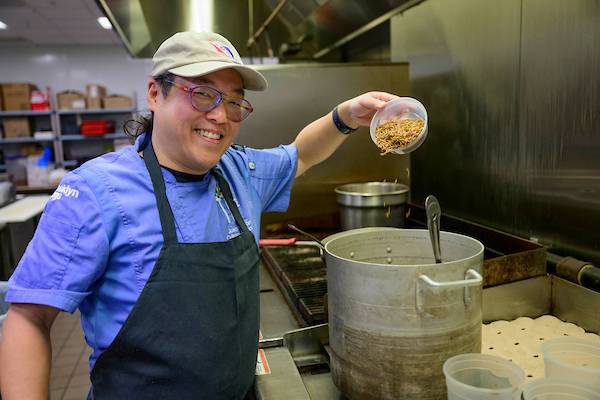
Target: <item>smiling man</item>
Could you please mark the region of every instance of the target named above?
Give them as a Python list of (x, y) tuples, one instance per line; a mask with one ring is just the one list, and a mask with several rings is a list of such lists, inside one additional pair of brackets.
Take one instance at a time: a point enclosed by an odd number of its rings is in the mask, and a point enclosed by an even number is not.
[(0, 355), (0, 384), (3, 399), (47, 399), (51, 358), (50, 329), (59, 311), (73, 312), (79, 308), (86, 341), (93, 350), (90, 360), (92, 386), (89, 399), (252, 399), (258, 340), (259, 319), (258, 238), (261, 212), (286, 210), (294, 178), (331, 155), (356, 127), (368, 125), (375, 112), (397, 96), (374, 91), (343, 102), (332, 111), (305, 127), (291, 144), (263, 150), (232, 146), (242, 122), (252, 113), (252, 105), (244, 98), (245, 90), (265, 90), (268, 84), (262, 74), (243, 64), (235, 48), (222, 36), (212, 33), (181, 32), (166, 40), (156, 52), (147, 95), (151, 116), (143, 121), (134, 145), (90, 161), (68, 174), (60, 185), (77, 192), (78, 196), (54, 196), (46, 207), (34, 237), (9, 283), (8, 301), (12, 303), (5, 322)]

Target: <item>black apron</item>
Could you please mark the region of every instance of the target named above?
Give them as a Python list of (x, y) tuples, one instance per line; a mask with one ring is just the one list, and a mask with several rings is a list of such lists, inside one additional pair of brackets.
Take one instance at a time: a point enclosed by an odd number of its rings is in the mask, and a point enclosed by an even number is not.
[(228, 241), (211, 243), (178, 243), (173, 214), (167, 199), (164, 180), (151, 142), (144, 150), (144, 161), (150, 174), (157, 202), (164, 240), (164, 244), (151, 274), (137, 302), (112, 343), (99, 357), (91, 373), (92, 391), (94, 400), (177, 399), (235, 399), (253, 398), (253, 387), (258, 346), (259, 316), (259, 298), (258, 249), (253, 235), (246, 225), (234, 201), (229, 185), (217, 169), (211, 170), (240, 230), (240, 235)]

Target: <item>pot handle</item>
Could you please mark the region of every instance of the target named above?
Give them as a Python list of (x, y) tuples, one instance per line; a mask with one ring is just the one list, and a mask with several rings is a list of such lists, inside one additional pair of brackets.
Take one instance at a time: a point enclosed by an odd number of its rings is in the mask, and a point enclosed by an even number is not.
[[(426, 284), (433, 289), (444, 288), (448, 289), (449, 288), (476, 286), (481, 284), (483, 279), (481, 275), (477, 271), (473, 269), (468, 269), (465, 274), (465, 279), (461, 280), (444, 282), (439, 282), (435, 281), (425, 274), (422, 274), (417, 278)], [(468, 278), (471, 277), (471, 279)]]
[(480, 273), (473, 269), (469, 268), (465, 274), (465, 279), (463, 280), (440, 282), (435, 281), (428, 276), (424, 274), (419, 275), (415, 286), (416, 288), (416, 306), (419, 313), (423, 313), (423, 290), (421, 282), (427, 285), (430, 289), (434, 290), (441, 289), (464, 288), (464, 302), (467, 306), (471, 301), (469, 291), (469, 287), (474, 286), (478, 286), (482, 284), (483, 279)]
[(291, 246), (295, 244), (297, 240), (296, 238), (290, 238), (286, 239), (260, 239), (259, 241), (259, 245), (260, 247), (271, 246)]
[(313, 246), (321, 248), (318, 242), (312, 241), (301, 241), (294, 238), (290, 238), (286, 239), (259, 239), (259, 247), (278, 246)]

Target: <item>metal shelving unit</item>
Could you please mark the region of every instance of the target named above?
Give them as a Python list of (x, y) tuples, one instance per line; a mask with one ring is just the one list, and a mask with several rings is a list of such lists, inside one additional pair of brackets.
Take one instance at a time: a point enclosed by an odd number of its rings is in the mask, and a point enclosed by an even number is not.
[(0, 144), (27, 143), (42, 143), (53, 142), (58, 139), (55, 136), (51, 138), (33, 138), (35, 137), (28, 138), (24, 137), (8, 138), (1, 138), (0, 140)]
[[(38, 111), (26, 110), (20, 110), (18, 111), (0, 111), (0, 121), (5, 118), (21, 118), (25, 117), (29, 119), (29, 123), (33, 131), (41, 129), (48, 133), (48, 129), (52, 132), (52, 136), (36, 137), (29, 136), (27, 137), (10, 137), (8, 138), (0, 137), (0, 149), (6, 154), (14, 154), (20, 152), (22, 146), (29, 145), (51, 145), (56, 156), (59, 146), (57, 135), (57, 131), (55, 127), (54, 114), (53, 110)], [(6, 164), (0, 164), (0, 171), (6, 171)]]
[[(57, 137), (60, 144), (60, 155), (56, 158), (60, 160), (60, 165), (67, 168), (77, 167), (79, 163), (78, 161), (65, 156), (65, 148), (68, 146), (78, 146), (81, 150), (84, 146), (96, 148), (95, 155), (99, 155), (105, 152), (104, 147), (101, 143), (105, 141), (128, 138), (124, 132), (115, 132), (99, 135), (65, 134), (64, 121), (69, 118), (71, 124), (80, 126), (82, 121), (91, 116), (97, 117), (110, 115), (115, 117), (116, 120), (133, 119), (137, 112), (136, 108), (119, 108), (117, 109), (92, 109), (70, 110), (57, 110), (55, 113), (55, 124), (56, 128), (59, 133)], [(115, 123), (115, 127), (122, 124)]]
[(123, 133), (107, 133), (109, 134), (97, 135), (61, 135), (60, 139), (64, 141), (69, 141), (92, 140), (103, 140), (107, 139), (111, 140), (118, 139), (123, 139), (127, 138), (127, 135)]
[(32, 117), (39, 116), (49, 116), (54, 112), (52, 111), (38, 111), (24, 110), (22, 111), (0, 111), (0, 117), (13, 117), (34, 116)]
[[(42, 125), (46, 128), (50, 128), (54, 135), (50, 137), (39, 138), (31, 137), (0, 138), (0, 149), (12, 148), (15, 152), (19, 150), (13, 146), (36, 145), (45, 145), (49, 144), (53, 145), (55, 163), (56, 167), (74, 168), (80, 164), (77, 160), (65, 159), (65, 146), (74, 146), (80, 149), (89, 149), (97, 155), (104, 153), (108, 147), (102, 142), (127, 138), (124, 132), (116, 132), (100, 135), (65, 134), (64, 126), (67, 121), (79, 127), (82, 121), (88, 119), (113, 117), (116, 127), (121, 125), (117, 121), (122, 122), (127, 119), (133, 119), (137, 113), (135, 103), (133, 108), (102, 109), (60, 110), (54, 109), (47, 111), (0, 111), (0, 121), (6, 117), (23, 117), (36, 118), (32, 121), (39, 121), (39, 118), (47, 118)], [(35, 192), (44, 191), (51, 192), (54, 188), (30, 188), (26, 186), (20, 186), (16, 189), (21, 193), (27, 193), (31, 190)], [(6, 169), (5, 164), (0, 164), (0, 172)], [(34, 123), (34, 131), (38, 124)]]
[(70, 110), (57, 110), (56, 113), (60, 115), (78, 115), (84, 114), (88, 115), (97, 114), (107, 114), (132, 113), (136, 111), (133, 109), (121, 108), (116, 109), (92, 109)]

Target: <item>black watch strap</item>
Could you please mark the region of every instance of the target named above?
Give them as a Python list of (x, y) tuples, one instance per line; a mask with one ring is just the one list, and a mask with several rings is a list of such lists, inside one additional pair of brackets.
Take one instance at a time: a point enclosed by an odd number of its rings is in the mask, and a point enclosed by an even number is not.
[(352, 128), (346, 125), (341, 119), (338, 112), (338, 107), (337, 106), (333, 109), (332, 113), (332, 116), (333, 122), (336, 127), (341, 133), (346, 134), (346, 135), (351, 133), (358, 129), (359, 128)]

